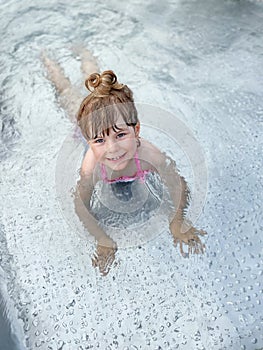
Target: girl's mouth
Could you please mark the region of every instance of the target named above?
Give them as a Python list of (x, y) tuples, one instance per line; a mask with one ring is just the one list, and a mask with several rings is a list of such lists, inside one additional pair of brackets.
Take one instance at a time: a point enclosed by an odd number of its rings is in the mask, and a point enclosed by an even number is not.
[(110, 157), (105, 158), (110, 161), (115, 162), (125, 157), (126, 153), (123, 154), (123, 155), (115, 157), (109, 158)]

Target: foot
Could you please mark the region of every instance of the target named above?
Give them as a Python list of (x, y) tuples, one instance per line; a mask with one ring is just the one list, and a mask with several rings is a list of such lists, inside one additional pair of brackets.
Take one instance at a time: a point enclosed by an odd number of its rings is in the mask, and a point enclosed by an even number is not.
[(98, 63), (96, 59), (92, 54), (92, 53), (83, 47), (79, 46), (76, 46), (72, 48), (72, 51), (78, 56), (81, 61), (81, 69), (85, 80), (91, 74), (99, 71)]

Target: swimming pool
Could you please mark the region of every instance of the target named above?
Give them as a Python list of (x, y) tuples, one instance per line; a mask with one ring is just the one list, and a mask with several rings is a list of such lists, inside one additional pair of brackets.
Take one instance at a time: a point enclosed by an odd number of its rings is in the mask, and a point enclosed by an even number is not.
[[(4, 313), (6, 328), (6, 341), (11, 338), (8, 323), (10, 319), (21, 346), (30, 349), (170, 349), (259, 349), (263, 347), (262, 327), (262, 239), (260, 235), (262, 226), (262, 177), (260, 152), (262, 148), (262, 61), (263, 3), (259, 1), (167, 1), (163, 3), (152, 0), (141, 2), (134, 0), (126, 4), (115, 1), (103, 2), (71, 1), (20, 2), (10, 0), (0, 3), (2, 28), (1, 73), (1, 135), (2, 195), (4, 199), (1, 233), (1, 283), (4, 308), (10, 311), (8, 316)], [(72, 133), (72, 125), (57, 104), (53, 88), (44, 75), (44, 69), (39, 56), (44, 47), (60, 63), (76, 85), (80, 80), (79, 60), (73, 52), (73, 46), (84, 45), (95, 54), (102, 69), (112, 69), (118, 73), (119, 78), (133, 89), (137, 102), (158, 106), (181, 118), (195, 136), (205, 155), (208, 174), (208, 188), (205, 205), (197, 222), (198, 227), (207, 229), (206, 254), (184, 259), (174, 247), (167, 230), (141, 245), (118, 250), (117, 264), (105, 279), (90, 265), (95, 243), (82, 237), (65, 220), (57, 197), (55, 176), (58, 156), (63, 143)], [(188, 168), (180, 157), (178, 165), (183, 174)], [(167, 147), (167, 140), (160, 140), (159, 147)]]

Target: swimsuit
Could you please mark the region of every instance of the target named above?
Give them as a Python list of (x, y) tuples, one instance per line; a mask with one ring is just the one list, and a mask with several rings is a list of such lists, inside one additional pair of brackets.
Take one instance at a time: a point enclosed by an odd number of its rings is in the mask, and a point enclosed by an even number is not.
[(122, 229), (142, 224), (148, 220), (156, 213), (162, 202), (163, 196), (163, 188), (161, 180), (158, 173), (151, 171), (145, 176), (145, 182), (141, 182), (142, 177), (138, 178), (138, 173), (135, 180), (130, 179), (122, 182), (119, 178), (117, 182), (109, 183), (102, 181), (98, 181), (95, 186), (90, 203), (91, 211), (94, 217), (103, 225), (107, 227)]
[(113, 179), (108, 179), (107, 177), (106, 168), (104, 164), (101, 164), (101, 175), (104, 182), (107, 183), (111, 184), (121, 182), (130, 182), (138, 179), (142, 183), (146, 182), (145, 181), (145, 176), (152, 170), (142, 170), (139, 158), (138, 157), (138, 152), (136, 151), (134, 158), (137, 169), (136, 173), (132, 176), (123, 176)]
[(133, 176), (121, 176), (110, 180), (107, 176), (106, 168), (104, 164), (100, 165), (102, 181), (99, 181), (96, 185), (91, 200), (91, 211), (95, 218), (103, 225), (114, 228), (124, 229), (147, 221), (160, 206), (162, 199), (163, 189), (157, 174), (151, 170), (143, 170), (138, 157), (138, 152), (136, 152), (134, 158), (137, 170)]

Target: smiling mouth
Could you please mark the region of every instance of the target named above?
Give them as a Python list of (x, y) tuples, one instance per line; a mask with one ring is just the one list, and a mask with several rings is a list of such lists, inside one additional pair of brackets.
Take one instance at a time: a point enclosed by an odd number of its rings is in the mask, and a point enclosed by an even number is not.
[(113, 157), (111, 158), (107, 157), (107, 160), (115, 162), (113, 161), (117, 161), (123, 158), (125, 158), (123, 157), (127, 154), (125, 153), (122, 155), (117, 157)]

